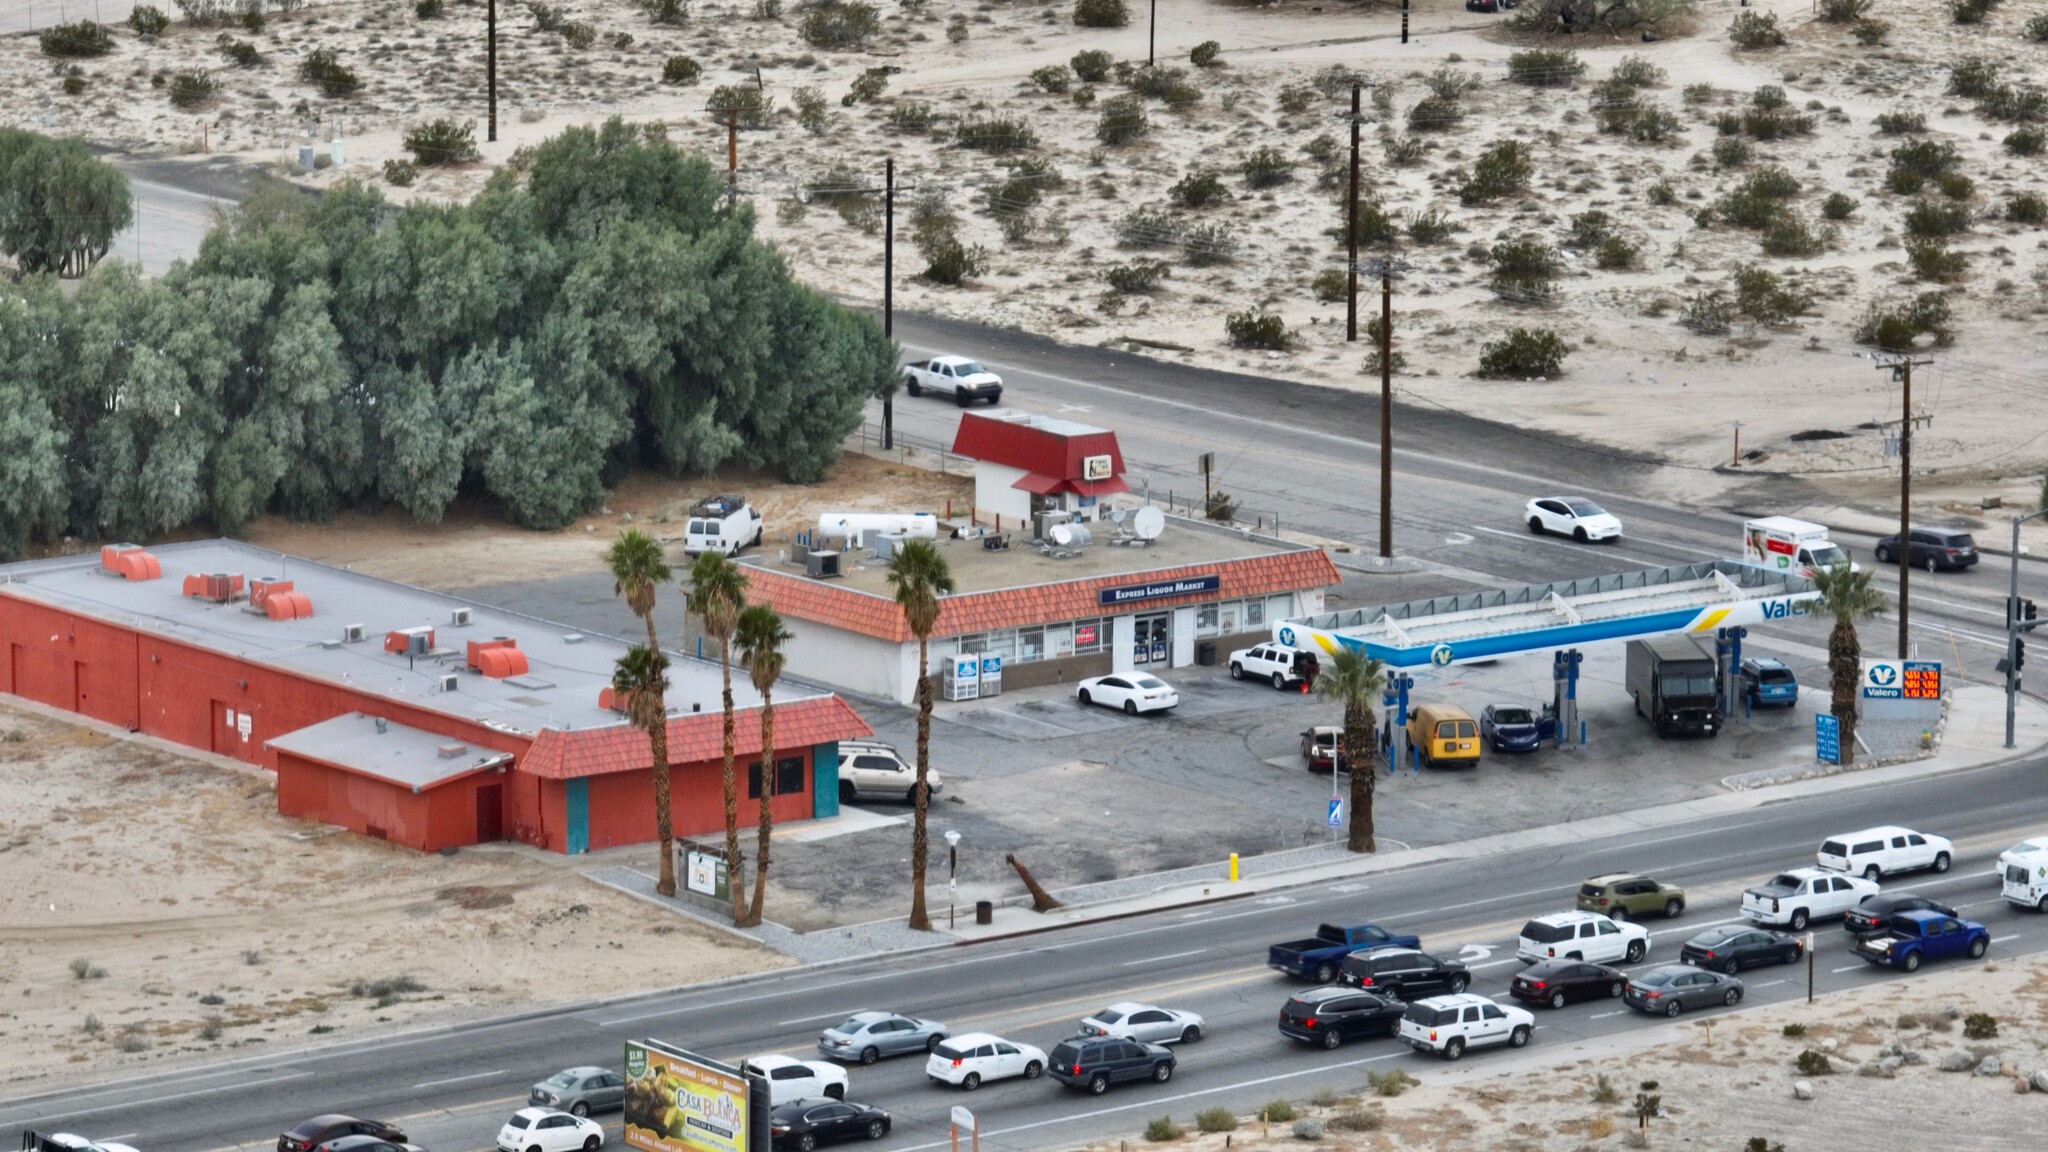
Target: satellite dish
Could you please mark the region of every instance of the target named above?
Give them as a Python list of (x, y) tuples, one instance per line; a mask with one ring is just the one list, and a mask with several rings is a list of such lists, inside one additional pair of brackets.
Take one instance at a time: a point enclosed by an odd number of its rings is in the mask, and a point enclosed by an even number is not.
[(1138, 538), (1144, 540), (1157, 539), (1161, 534), (1165, 525), (1164, 514), (1157, 508), (1149, 505), (1135, 510), (1132, 517), (1132, 526)]
[(1111, 511), (1110, 516), (1111, 521), (1116, 524), (1121, 525), (1125, 522), (1128, 510), (1121, 508), (1116, 508)]

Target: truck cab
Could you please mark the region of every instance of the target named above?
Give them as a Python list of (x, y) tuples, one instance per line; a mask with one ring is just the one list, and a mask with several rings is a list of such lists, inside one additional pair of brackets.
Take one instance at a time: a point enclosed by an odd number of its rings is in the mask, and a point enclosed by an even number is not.
[(1830, 539), (1829, 529), (1823, 525), (1782, 516), (1771, 516), (1745, 522), (1744, 559), (1750, 564), (1811, 579), (1817, 571), (1846, 564), (1852, 571), (1859, 570), (1846, 551)]
[(2048, 914), (2048, 847), (2028, 852), (2007, 853), (2002, 857), (2001, 894), (2008, 903)]

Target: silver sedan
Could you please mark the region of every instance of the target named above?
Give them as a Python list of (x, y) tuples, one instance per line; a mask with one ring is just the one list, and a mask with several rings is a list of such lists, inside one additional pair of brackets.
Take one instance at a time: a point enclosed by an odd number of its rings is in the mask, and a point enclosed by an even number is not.
[(871, 1064), (885, 1056), (928, 1052), (946, 1038), (947, 1032), (943, 1023), (927, 1019), (908, 1017), (886, 1012), (868, 1011), (854, 1014), (846, 1020), (822, 1032), (818, 1041), (819, 1051), (829, 1058)]
[(1154, 1005), (1121, 1001), (1095, 1013), (1079, 1022), (1083, 1034), (1107, 1036), (1161, 1044), (1196, 1041), (1202, 1036), (1203, 1018), (1192, 1012), (1162, 1008)]

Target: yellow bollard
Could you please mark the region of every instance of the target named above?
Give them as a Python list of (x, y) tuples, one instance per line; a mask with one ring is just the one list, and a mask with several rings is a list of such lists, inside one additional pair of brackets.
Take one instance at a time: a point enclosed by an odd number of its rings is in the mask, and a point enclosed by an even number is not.
[(1234, 883), (1239, 880), (1239, 859), (1238, 854), (1233, 852), (1229, 858), (1229, 880)]

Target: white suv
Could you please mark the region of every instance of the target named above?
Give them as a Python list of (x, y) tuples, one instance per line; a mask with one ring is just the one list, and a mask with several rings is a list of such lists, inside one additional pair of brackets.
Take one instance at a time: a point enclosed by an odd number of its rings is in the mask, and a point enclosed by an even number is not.
[(1800, 868), (1781, 873), (1762, 885), (1744, 891), (1740, 914), (1753, 923), (1766, 926), (1788, 926), (1792, 932), (1803, 932), (1811, 919), (1838, 916), (1857, 906), (1864, 898), (1878, 894), (1880, 889), (1876, 882), (1856, 876), (1814, 868)]
[(784, 1055), (769, 1054), (750, 1058), (742, 1063), (741, 1070), (759, 1072), (768, 1082), (771, 1107), (798, 1100), (822, 1097), (845, 1100), (849, 1078), (846, 1070), (838, 1065), (815, 1061), (802, 1061)]
[(1265, 643), (1231, 653), (1228, 662), (1229, 673), (1233, 679), (1251, 679), (1268, 681), (1276, 689), (1285, 689), (1291, 686), (1311, 683), (1319, 671), (1319, 662), (1312, 653), (1299, 651), (1278, 643)]
[[(839, 788), (841, 803), (849, 803), (862, 799), (899, 799), (915, 804), (916, 769), (914, 764), (904, 759), (892, 745), (862, 741), (842, 741), (840, 745)], [(942, 787), (939, 771), (929, 768), (926, 779), (931, 795), (936, 797)]]
[(1518, 1048), (1526, 1045), (1534, 1029), (1534, 1015), (1520, 1007), (1499, 1005), (1486, 997), (1471, 992), (1419, 1000), (1407, 1006), (1398, 1026), (1398, 1037), (1418, 1051), (1436, 1054), (1451, 1062), (1459, 1059), (1467, 1048), (1503, 1045)]
[(1943, 874), (1951, 868), (1953, 847), (1948, 839), (1894, 826), (1885, 826), (1828, 838), (1815, 855), (1819, 867), (1832, 871), (1856, 873), (1871, 881), (1896, 872), (1930, 868)]
[(1639, 962), (1650, 947), (1650, 933), (1642, 925), (1627, 921), (1618, 922), (1603, 914), (1573, 910), (1534, 918), (1522, 927), (1518, 941), (1517, 956), (1528, 963), (1557, 958), (1571, 959), (1594, 963)]

